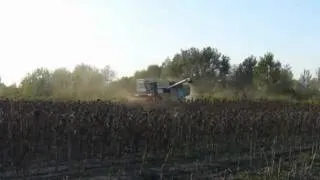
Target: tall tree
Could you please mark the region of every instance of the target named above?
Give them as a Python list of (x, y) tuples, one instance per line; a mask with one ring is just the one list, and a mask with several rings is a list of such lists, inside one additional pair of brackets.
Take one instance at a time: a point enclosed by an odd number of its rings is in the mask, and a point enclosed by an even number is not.
[(277, 83), (272, 85), (273, 91), (274, 92), (282, 94), (292, 94), (293, 90), (294, 83), (292, 69), (291, 71), (291, 66), (287, 64), (288, 65), (283, 66), (280, 71), (280, 77), (278, 82)]
[(236, 68), (234, 73), (233, 76), (234, 76), (233, 78), (234, 84), (235, 84), (237, 88), (242, 89), (252, 87), (253, 83), (254, 75), (254, 69), (257, 63), (256, 57), (252, 56), (249, 56)]
[(262, 57), (260, 57), (260, 59), (255, 69), (255, 76), (258, 83), (258, 87), (260, 88), (263, 87), (269, 88), (271, 84), (272, 85), (277, 84), (280, 79), (281, 68), (281, 64), (278, 60), (277, 62), (274, 58), (274, 56), (272, 53), (268, 52)]
[(103, 74), (105, 82), (108, 84), (115, 79), (116, 75), (115, 71), (111, 69), (112, 68), (108, 65), (106, 65), (101, 71), (102, 75)]
[(226, 56), (223, 55), (219, 64), (220, 65), (219, 68), (219, 77), (226, 77), (229, 73), (231, 67), (230, 62), (230, 58)]
[(48, 69), (44, 68), (39, 68), (37, 69), (31, 73), (27, 74), (27, 76), (22, 80), (21, 84), (22, 92), (25, 97), (30, 97), (34, 98), (38, 97), (43, 98), (47, 98), (51, 96), (52, 94), (52, 87), (51, 74)]
[(52, 74), (52, 94), (53, 98), (69, 99), (72, 98), (72, 95), (74, 91), (76, 91), (77, 90), (73, 88), (72, 76), (71, 72), (64, 68), (57, 68)]
[(100, 70), (95, 67), (85, 64), (79, 64), (81, 65), (76, 66), (72, 73), (73, 88), (75, 89), (73, 96), (74, 97), (78, 99), (84, 99), (89, 100), (93, 99), (102, 98), (104, 95), (105, 83), (105, 77), (101, 72)]
[(196, 48), (192, 48), (185, 50), (181, 50), (181, 52), (176, 54), (172, 59), (173, 60), (166, 59), (162, 66), (163, 67), (163, 71), (166, 76), (181, 79), (186, 77), (203, 78), (209, 78), (213, 79), (218, 77), (219, 75), (223, 76), (227, 75), (230, 68), (229, 57), (223, 55), (215, 49), (210, 47), (207, 47), (200, 50)]
[(161, 67), (157, 65), (150, 65), (147, 67), (148, 68), (143, 70), (137, 71), (135, 72), (134, 77), (136, 79), (146, 78), (159, 79), (161, 76), (162, 67)]
[(305, 69), (301, 75), (300, 74), (299, 82), (301, 83), (302, 87), (307, 88), (311, 87), (310, 86), (311, 80), (312, 80), (312, 76), (310, 71)]
[(316, 71), (316, 76), (318, 81), (320, 82), (320, 67), (318, 67)]

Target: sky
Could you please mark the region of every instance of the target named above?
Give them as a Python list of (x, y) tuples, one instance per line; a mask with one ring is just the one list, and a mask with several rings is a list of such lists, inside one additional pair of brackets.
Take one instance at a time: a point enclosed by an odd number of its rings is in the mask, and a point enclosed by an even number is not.
[(109, 64), (119, 77), (132, 75), (136, 70), (144, 68), (151, 64), (161, 64), (166, 57), (171, 57), (182, 49), (193, 47), (202, 48), (208, 46), (215, 47), (222, 53), (230, 57), (232, 64), (238, 64), (246, 57), (250, 55), (261, 56), (268, 51), (274, 53), (276, 58), (285, 64), (290, 64), (296, 77), (306, 68), (314, 72), (320, 65), (320, 0), (195, 0), (27, 0), (0, 0), (0, 76), (4, 84), (19, 83), (26, 74), (40, 67), (45, 67), (51, 70), (62, 67), (72, 70), (77, 64), (84, 63), (101, 68)]

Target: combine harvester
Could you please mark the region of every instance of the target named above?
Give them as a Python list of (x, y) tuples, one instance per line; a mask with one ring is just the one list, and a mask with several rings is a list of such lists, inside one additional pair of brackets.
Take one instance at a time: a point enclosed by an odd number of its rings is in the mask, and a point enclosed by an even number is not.
[(169, 85), (165, 87), (161, 86), (160, 87), (160, 83), (154, 80), (150, 79), (137, 79), (136, 84), (136, 93), (133, 98), (129, 98), (129, 102), (142, 103), (151, 103), (153, 104), (173, 102), (183, 102), (187, 99), (185, 98), (190, 95), (191, 89), (189, 85), (187, 84), (192, 82), (191, 78), (187, 78), (177, 82), (170, 82), (169, 80)]

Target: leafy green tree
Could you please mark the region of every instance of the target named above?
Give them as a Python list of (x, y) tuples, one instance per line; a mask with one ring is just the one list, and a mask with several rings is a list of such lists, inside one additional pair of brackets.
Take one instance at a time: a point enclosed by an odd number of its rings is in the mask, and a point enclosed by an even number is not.
[(88, 100), (102, 98), (104, 97), (105, 89), (105, 75), (101, 73), (101, 71), (95, 67), (89, 65), (83, 64), (81, 64), (76, 66), (72, 73), (73, 90), (73, 97), (77, 99), (81, 99)]
[(311, 84), (312, 76), (310, 71), (308, 70), (304, 70), (302, 74), (300, 76), (299, 81), (302, 87), (305, 88), (309, 88)]
[(44, 68), (39, 68), (37, 69), (31, 73), (27, 74), (27, 76), (22, 80), (21, 85), (22, 94), (24, 97), (37, 98), (43, 98), (50, 97), (52, 94), (52, 86), (51, 75), (48, 69)]
[(318, 90), (320, 90), (320, 68), (317, 68), (316, 72), (316, 76), (313, 78), (311, 83), (314, 88)]
[(171, 68), (171, 62), (172, 62), (170, 58), (168, 56), (163, 62), (160, 67), (161, 67), (161, 71), (160, 78), (165, 79), (163, 78), (167, 78), (171, 76), (172, 73), (173, 75)]
[(162, 69), (160, 66), (156, 65), (150, 65), (149, 67), (148, 65), (147, 71), (147, 75), (152, 78), (159, 78), (161, 77), (161, 73)]
[(207, 47), (200, 50), (193, 47), (186, 50), (182, 50), (174, 56), (171, 60), (168, 57), (162, 65), (162, 77), (169, 79), (175, 80), (179, 80), (183, 79), (187, 77), (191, 77), (194, 81), (194, 89), (200, 92), (211, 92), (218, 84), (222, 83), (224, 88), (227, 83), (227, 77), (228, 77), (231, 65), (230, 64), (230, 58), (221, 54), (218, 50), (211, 47)]
[(72, 73), (65, 68), (57, 68), (52, 74), (51, 81), (52, 79), (52, 97), (56, 99), (72, 99), (73, 92), (77, 89), (73, 89), (72, 74)]
[(254, 70), (257, 63), (256, 57), (252, 56), (249, 56), (233, 71), (235, 71), (233, 75), (233, 80), (235, 87), (241, 90), (243, 90), (246, 88), (252, 88), (253, 84), (254, 76)]
[(311, 77), (313, 76), (309, 70), (304, 70), (302, 74), (300, 76), (298, 80), (298, 82), (295, 90), (297, 95), (299, 99), (308, 99), (316, 97), (314, 96), (319, 96), (319, 89), (317, 89), (314, 83), (316, 83), (316, 79)]
[(137, 71), (135, 72), (134, 77), (136, 79), (141, 79), (148, 78), (159, 79), (161, 77), (162, 67), (161, 67), (157, 65), (150, 65), (146, 68), (148, 69)]
[(1, 78), (0, 76), (0, 97), (1, 97), (5, 96), (2, 94), (4, 94), (4, 90), (6, 87), (4, 83), (2, 83)]
[[(187, 50), (181, 50), (181, 52), (175, 55), (172, 60), (166, 59), (166, 60), (162, 67), (167, 77), (175, 78), (180, 79), (188, 77), (198, 78), (209, 77), (216, 77), (219, 75), (220, 65), (221, 58), (223, 57), (217, 50), (209, 47), (200, 50), (196, 48), (191, 48)], [(225, 56), (223, 60), (225, 63), (229, 61), (228, 57)], [(222, 70), (224, 71), (229, 70), (228, 66), (224, 66)], [(223, 64), (226, 65), (228, 64)]]
[(227, 82), (227, 78), (229, 75), (231, 66), (230, 63), (230, 58), (226, 56), (223, 55), (219, 64), (219, 82), (221, 82), (222, 86), (222, 87), (226, 88)]
[(274, 57), (274, 55), (272, 53), (268, 52), (262, 57), (260, 57), (260, 59), (254, 71), (255, 71), (255, 76), (257, 84), (259, 89), (264, 88), (268, 91), (272, 85), (276, 84), (280, 80), (281, 70), (281, 64), (280, 62), (275, 60)]
[(102, 74), (106, 83), (108, 84), (114, 80), (115, 80), (116, 74), (114, 70), (112, 70), (112, 68), (108, 65), (106, 65), (101, 71)]
[(275, 85), (276, 91), (279, 93), (285, 93), (283, 94), (291, 93), (294, 87), (293, 73), (292, 72), (291, 67), (290, 65), (286, 65), (282, 68), (281, 68), (279, 81)]
[(320, 80), (320, 68), (319, 66), (316, 70), (316, 77), (319, 82)]
[(161, 76), (164, 78), (169, 78), (167, 79), (174, 78), (179, 78), (181, 77), (183, 73), (183, 69), (182, 58), (180, 54), (176, 54), (171, 61), (168, 57), (162, 65), (162, 71)]
[(221, 59), (221, 62), (219, 64), (219, 77), (223, 77), (222, 78), (226, 77), (229, 73), (231, 67), (230, 62), (230, 58), (226, 56), (223, 55)]

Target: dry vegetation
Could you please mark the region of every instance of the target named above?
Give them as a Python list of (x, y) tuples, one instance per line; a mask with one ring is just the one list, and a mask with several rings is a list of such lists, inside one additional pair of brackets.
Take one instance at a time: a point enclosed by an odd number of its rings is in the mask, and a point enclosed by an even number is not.
[(277, 101), (253, 101), (245, 100), (229, 101), (219, 100), (211, 101), (199, 100), (177, 105), (170, 105), (154, 108), (145, 109), (137, 105), (133, 106), (118, 103), (102, 101), (84, 102), (16, 101), (1, 100), (0, 105), (0, 179), (13, 179), (19, 176), (32, 176), (36, 178), (60, 178), (64, 176), (84, 178), (90, 176), (136, 177), (135, 179), (240, 179), (318, 179), (320, 165), (319, 152), (320, 106), (315, 104), (290, 103)]

